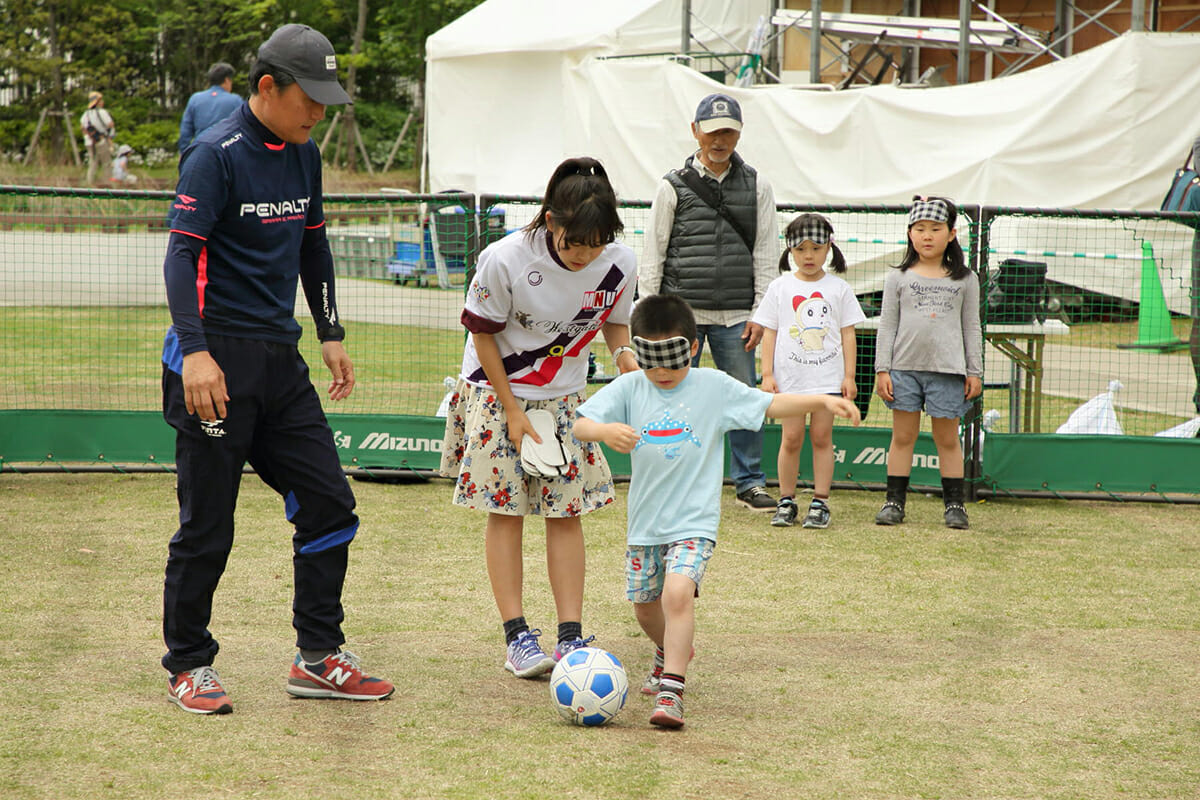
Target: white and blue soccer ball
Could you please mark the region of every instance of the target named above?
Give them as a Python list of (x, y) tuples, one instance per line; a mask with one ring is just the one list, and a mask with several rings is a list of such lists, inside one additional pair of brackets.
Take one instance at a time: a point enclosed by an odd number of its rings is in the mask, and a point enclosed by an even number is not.
[(552, 672), (550, 683), (551, 698), (560, 715), (574, 724), (584, 726), (598, 726), (607, 723), (624, 707), (628, 692), (628, 679), (622, 664), (615, 656), (600, 648), (586, 647), (571, 651), (560, 660)]

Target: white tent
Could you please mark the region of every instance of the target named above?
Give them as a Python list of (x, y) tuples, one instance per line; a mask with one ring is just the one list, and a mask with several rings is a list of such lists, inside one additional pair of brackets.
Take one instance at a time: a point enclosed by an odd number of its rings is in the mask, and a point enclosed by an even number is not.
[[(595, 154), (607, 164), (614, 159), (594, 149), (593, 136), (609, 132), (585, 130), (590, 121), (580, 117), (579, 79), (572, 76), (582, 66), (604, 56), (678, 52), (681, 38), (681, 4), (676, 0), (488, 0), (427, 39), (426, 135), (429, 185), (432, 191), (455, 190), (540, 195), (553, 168), (569, 154)], [(770, 13), (768, 0), (692, 0), (694, 48), (722, 53), (743, 49), (759, 17)], [(637, 112), (648, 117), (620, 121), (621, 125), (665, 131), (673, 121), (643, 107)], [(601, 117), (595, 123), (606, 129), (619, 122)], [(645, 87), (629, 87), (628, 93), (635, 94)], [(654, 165), (657, 175), (666, 170)], [(623, 188), (623, 196), (635, 197)]]
[[(1200, 34), (1131, 34), (1053, 64), (988, 82), (926, 89), (879, 86), (832, 93), (779, 87), (723, 88), (695, 70), (665, 59), (604, 59), (611, 55), (677, 51), (680, 38), (680, 3), (663, 0), (490, 0), (427, 39), (427, 105), (428, 177), (431, 190), (540, 194), (553, 167), (567, 155), (591, 154), (604, 161), (622, 198), (649, 200), (662, 173), (680, 164), (694, 146), (688, 127), (697, 100), (711, 91), (724, 90), (742, 102), (746, 125), (739, 152), (771, 178), (780, 202), (859, 203), (904, 202), (915, 192), (947, 194), (964, 202), (1045, 207), (1157, 208), (1171, 176), (1200, 132)], [(768, 3), (693, 0), (693, 33), (714, 51), (745, 44)]]

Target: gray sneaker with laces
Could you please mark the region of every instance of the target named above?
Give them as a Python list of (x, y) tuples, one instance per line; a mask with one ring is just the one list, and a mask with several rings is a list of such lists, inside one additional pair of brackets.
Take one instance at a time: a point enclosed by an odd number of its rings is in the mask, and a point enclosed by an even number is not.
[(661, 677), (663, 670), (663, 665), (655, 664), (643, 683), (641, 690), (641, 694), (652, 695), (657, 695), (660, 690), (661, 682)]
[(810, 529), (823, 529), (829, 526), (831, 516), (831, 512), (827, 504), (823, 500), (814, 499), (811, 503), (803, 522), (803, 527)]
[(656, 697), (655, 706), (650, 719), (651, 724), (662, 727), (676, 729), (684, 726), (683, 711), (683, 704), (680, 695), (667, 691), (660, 691)]
[(776, 512), (771, 521), (771, 525), (777, 527), (786, 527), (794, 525), (798, 516), (798, 507), (792, 498), (783, 498), (778, 503)]
[(505, 668), (519, 678), (533, 678), (551, 671), (555, 665), (555, 659), (540, 648), (538, 641), (541, 631), (536, 629), (523, 632), (508, 646)]
[(555, 662), (559, 661), (563, 657), (574, 650), (590, 646), (595, 639), (595, 636), (590, 636), (585, 639), (579, 637), (569, 640), (561, 641), (556, 644), (555, 650), (553, 657)]

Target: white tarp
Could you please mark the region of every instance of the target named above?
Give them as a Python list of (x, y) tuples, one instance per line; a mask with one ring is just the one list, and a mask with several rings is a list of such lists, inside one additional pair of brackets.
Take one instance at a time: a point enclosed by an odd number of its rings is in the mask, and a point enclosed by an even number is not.
[[(811, 92), (776, 86), (725, 90), (741, 102), (746, 123), (738, 151), (770, 177), (780, 202), (851, 203), (906, 202), (914, 192), (944, 194), (968, 202), (996, 205), (1084, 208), (1158, 208), (1174, 169), (1180, 165), (1200, 130), (1200, 34), (1128, 34), (1109, 43), (1048, 66), (990, 81), (927, 90), (884, 86), (833, 92)], [(695, 146), (688, 127), (697, 99), (719, 88), (702, 75), (679, 65), (659, 62), (586, 60), (569, 71), (565, 115), (588, 124), (568, 127), (567, 151), (592, 153), (609, 163), (625, 197), (650, 198), (657, 179)]]
[[(695, 70), (666, 60), (598, 58), (622, 53), (676, 51), (679, 44), (680, 4), (657, 0), (490, 0), (428, 39), (427, 155), (430, 189), (540, 196), (553, 167), (568, 155), (591, 154), (603, 160), (622, 199), (649, 200), (664, 172), (679, 165), (696, 146), (688, 127), (698, 99), (715, 90), (727, 91), (742, 103), (746, 125), (738, 152), (771, 179), (780, 203), (904, 203), (915, 193), (945, 194), (965, 203), (1053, 208), (1157, 209), (1175, 168), (1181, 164), (1200, 129), (1200, 34), (1129, 34), (1057, 63), (991, 81), (929, 89), (883, 86), (819, 93), (781, 86), (722, 87)], [(1191, 230), (1169, 223), (1058, 222), (1016, 219), (1000, 221), (992, 230), (993, 265), (1010, 255), (1048, 262), (1049, 279), (1132, 301), (1138, 300), (1141, 242), (1152, 243), (1169, 309), (1188, 313)], [(708, 26), (733, 42), (746, 42), (764, 4), (693, 0), (694, 31), (713, 51), (729, 48)], [(853, 268), (848, 277), (859, 293), (878, 289), (885, 271), (873, 267), (898, 261), (902, 247), (874, 246), (844, 248)], [(860, 262), (872, 262), (869, 270), (854, 271)], [(626, 231), (637, 248), (637, 231)]]
[[(1157, 208), (1172, 175), (1200, 131), (1200, 34), (1129, 34), (1053, 64), (991, 81), (929, 89), (878, 86), (835, 92), (804, 91), (781, 86), (721, 87), (693, 69), (664, 60), (600, 59), (596, 56), (679, 49), (679, 3), (649, 0), (490, 0), (428, 39), (427, 133), (430, 189), (539, 194), (554, 165), (567, 155), (592, 154), (606, 163), (623, 198), (649, 200), (661, 174), (678, 165), (694, 145), (688, 126), (698, 99), (721, 88), (741, 101), (747, 121), (739, 152), (771, 178), (780, 202), (853, 203), (905, 202), (914, 192), (946, 194), (965, 202), (999, 205), (1095, 208)], [(764, 4), (694, 1), (693, 11), (732, 42), (745, 43)], [(729, 46), (717, 39), (709, 45), (716, 51)]]
[[(554, 167), (567, 155), (590, 154), (610, 162), (579, 130), (577, 84), (569, 78), (575, 68), (598, 57), (629, 54), (678, 52), (681, 38), (681, 7), (678, 0), (488, 0), (427, 39), (426, 135), (428, 184), (432, 191), (455, 189), (478, 193), (541, 194)], [(743, 49), (760, 16), (770, 14), (768, 0), (692, 0), (692, 32), (696, 49), (724, 53)], [(653, 109), (640, 109), (649, 118), (624, 120), (619, 124), (665, 126)], [(607, 118), (600, 123), (608, 129), (618, 122)], [(659, 176), (670, 164), (653, 168)], [(628, 87), (632, 95), (643, 87)]]

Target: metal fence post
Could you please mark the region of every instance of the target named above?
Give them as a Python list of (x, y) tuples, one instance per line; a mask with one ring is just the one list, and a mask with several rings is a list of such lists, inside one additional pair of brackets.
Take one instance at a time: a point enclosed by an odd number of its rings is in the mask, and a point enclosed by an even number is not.
[[(982, 461), (982, 413), (983, 393), (975, 400), (964, 423), (964, 437), (967, 449), (965, 456), (965, 499), (970, 502), (976, 500), (978, 485), (983, 480)], [(983, 320), (986, 309), (986, 280), (988, 269), (989, 232), (992, 216), (990, 207), (969, 206), (963, 211), (969, 217), (973, 215), (975, 234), (970, 239), (971, 245), (967, 263), (980, 281), (980, 315)]]

